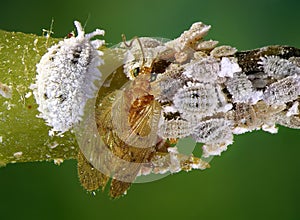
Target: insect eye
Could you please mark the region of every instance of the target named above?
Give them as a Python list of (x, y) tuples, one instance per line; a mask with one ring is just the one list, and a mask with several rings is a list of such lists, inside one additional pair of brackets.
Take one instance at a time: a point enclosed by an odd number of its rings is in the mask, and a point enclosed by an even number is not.
[(155, 73), (151, 73), (150, 78), (150, 82), (154, 82), (156, 80), (157, 76), (157, 74)]
[(138, 76), (140, 72), (140, 68), (139, 67), (135, 67), (137, 68), (133, 69), (133, 76), (136, 77)]

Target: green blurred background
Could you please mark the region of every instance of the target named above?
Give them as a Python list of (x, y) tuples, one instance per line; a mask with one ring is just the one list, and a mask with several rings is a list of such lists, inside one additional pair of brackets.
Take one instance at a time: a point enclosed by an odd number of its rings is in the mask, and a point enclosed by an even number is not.
[[(107, 193), (98, 193), (94, 196), (84, 191), (78, 181), (75, 161), (66, 161), (59, 167), (51, 163), (14, 164), (0, 169), (0, 219), (118, 219), (200, 219), (300, 219), (300, 159), (299, 130), (280, 128), (279, 134), (273, 135), (259, 131), (235, 137), (235, 143), (222, 156), (213, 159), (211, 169), (202, 172), (196, 171), (173, 175), (155, 182), (134, 185), (129, 191), (127, 196), (117, 200), (108, 199)], [(135, 36), (150, 36), (174, 38), (196, 21), (202, 21), (213, 26), (207, 38), (219, 40), (221, 44), (228, 44), (236, 47), (240, 50), (252, 49), (270, 44), (284, 44), (300, 47), (300, 0), (277, 0), (269, 1), (257, 0), (247, 1), (229, 0), (225, 1), (209, 0), (165, 0), (135, 0), (121, 1), (87, 0), (83, 1), (69, 0), (36, 1), (32, 0), (16, 0), (6, 1), (2, 0), (0, 6), (0, 29), (29, 33), (42, 34), (42, 28), (48, 29), (53, 17), (55, 37), (63, 37), (74, 29), (73, 24), (74, 18), (86, 24), (86, 31), (93, 31), (97, 26), (106, 30), (105, 40), (112, 45), (119, 42), (121, 33), (125, 33), (128, 38)]]

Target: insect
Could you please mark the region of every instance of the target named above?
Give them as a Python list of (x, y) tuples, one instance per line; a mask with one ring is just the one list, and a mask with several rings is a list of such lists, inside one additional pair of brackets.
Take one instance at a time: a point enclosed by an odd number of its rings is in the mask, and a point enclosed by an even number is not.
[(43, 118), (48, 125), (52, 127), (52, 131), (63, 133), (69, 130), (77, 124), (81, 119), (86, 101), (94, 95), (97, 89), (93, 81), (101, 79), (101, 74), (97, 67), (102, 63), (102, 52), (97, 50), (100, 47), (105, 43), (101, 40), (91, 40), (94, 36), (104, 35), (104, 31), (98, 29), (86, 35), (79, 21), (74, 22), (77, 29), (78, 36), (69, 35), (71, 36), (63, 40), (49, 48), (47, 53), (43, 55), (40, 61), (37, 65), (37, 71), (36, 82), (31, 87), (39, 108), (40, 113), (39, 117)]
[[(123, 43), (118, 47), (107, 49), (104, 54), (114, 54), (110, 59), (122, 60), (121, 65), (113, 69), (103, 65), (98, 68), (102, 71), (107, 67), (110, 71), (98, 92), (94, 106), (86, 106), (91, 110), (87, 121), (78, 119), (85, 116), (80, 114), (76, 121), (60, 121), (56, 123), (44, 113), (44, 117), (49, 125), (56, 125), (55, 130), (60, 131), (68, 130), (79, 120), (82, 127), (83, 141), (80, 145), (82, 151), (78, 156), (78, 173), (82, 184), (89, 192), (100, 188), (104, 189), (111, 178), (110, 187), (110, 196), (115, 198), (125, 194), (131, 185), (139, 175), (174, 173), (196, 169), (202, 170), (209, 167), (208, 160), (214, 156), (222, 154), (233, 141), (234, 135), (261, 129), (273, 133), (277, 132), (277, 125), (300, 129), (299, 99), (300, 93), (300, 50), (294, 47), (280, 46), (271, 46), (249, 51), (238, 52), (235, 48), (228, 46), (217, 46), (217, 41), (203, 40), (210, 27), (198, 21), (176, 39), (164, 42), (153, 38), (136, 38), (128, 42), (123, 36)], [(42, 79), (42, 71), (38, 71), (42, 86), (35, 93), (41, 113), (51, 110), (47, 102), (53, 99), (57, 102), (64, 103), (71, 98), (64, 96), (67, 91), (60, 94), (45, 93), (48, 87)], [(180, 153), (177, 147), (178, 140), (187, 137), (203, 144), (201, 158)], [(51, 48), (46, 55), (48, 68), (53, 72), (51, 57), (58, 58)], [(84, 35), (81, 30), (75, 39), (89, 45), (88, 37), (95, 35)], [(73, 56), (70, 62), (79, 63), (80, 53), (72, 43)], [(61, 75), (61, 69), (57, 67), (53, 75)], [(42, 61), (38, 69), (45, 69)], [(83, 82), (75, 86), (86, 86)], [(62, 50), (57, 45), (55, 50)], [(67, 38), (61, 46), (66, 45)], [(66, 68), (73, 64), (67, 63)]]

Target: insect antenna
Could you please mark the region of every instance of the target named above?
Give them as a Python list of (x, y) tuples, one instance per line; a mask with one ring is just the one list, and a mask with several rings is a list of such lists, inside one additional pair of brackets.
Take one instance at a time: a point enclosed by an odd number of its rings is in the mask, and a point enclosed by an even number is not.
[(133, 43), (135, 39), (138, 43), (141, 49), (142, 56), (143, 60), (142, 65), (143, 67), (146, 61), (145, 60), (145, 56), (143, 48), (141, 41), (137, 36), (133, 37), (131, 41), (130, 40), (129, 45), (126, 41), (126, 37), (125, 34), (120, 35), (122, 36), (122, 40), (125, 46), (129, 48), (131, 48), (133, 44)]

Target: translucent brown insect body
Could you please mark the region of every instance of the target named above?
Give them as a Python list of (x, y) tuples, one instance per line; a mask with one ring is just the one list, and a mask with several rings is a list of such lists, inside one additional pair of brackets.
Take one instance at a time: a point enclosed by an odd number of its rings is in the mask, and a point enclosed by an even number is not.
[[(141, 66), (137, 74), (135, 79), (126, 83), (121, 89), (113, 91), (100, 100), (96, 107), (96, 121), (99, 133), (105, 144), (113, 154), (118, 158), (128, 162), (119, 164), (112, 161), (106, 165), (111, 171), (112, 180), (110, 188), (110, 195), (113, 197), (118, 197), (126, 192), (140, 171), (142, 165), (150, 162), (154, 154), (158, 149), (162, 152), (166, 152), (166, 144), (157, 134), (157, 129), (160, 116), (161, 106), (155, 99), (151, 92), (151, 68)], [(108, 177), (98, 173), (99, 183), (103, 187), (108, 183), (105, 181)], [(84, 187), (88, 189), (92, 189), (92, 187)]]

